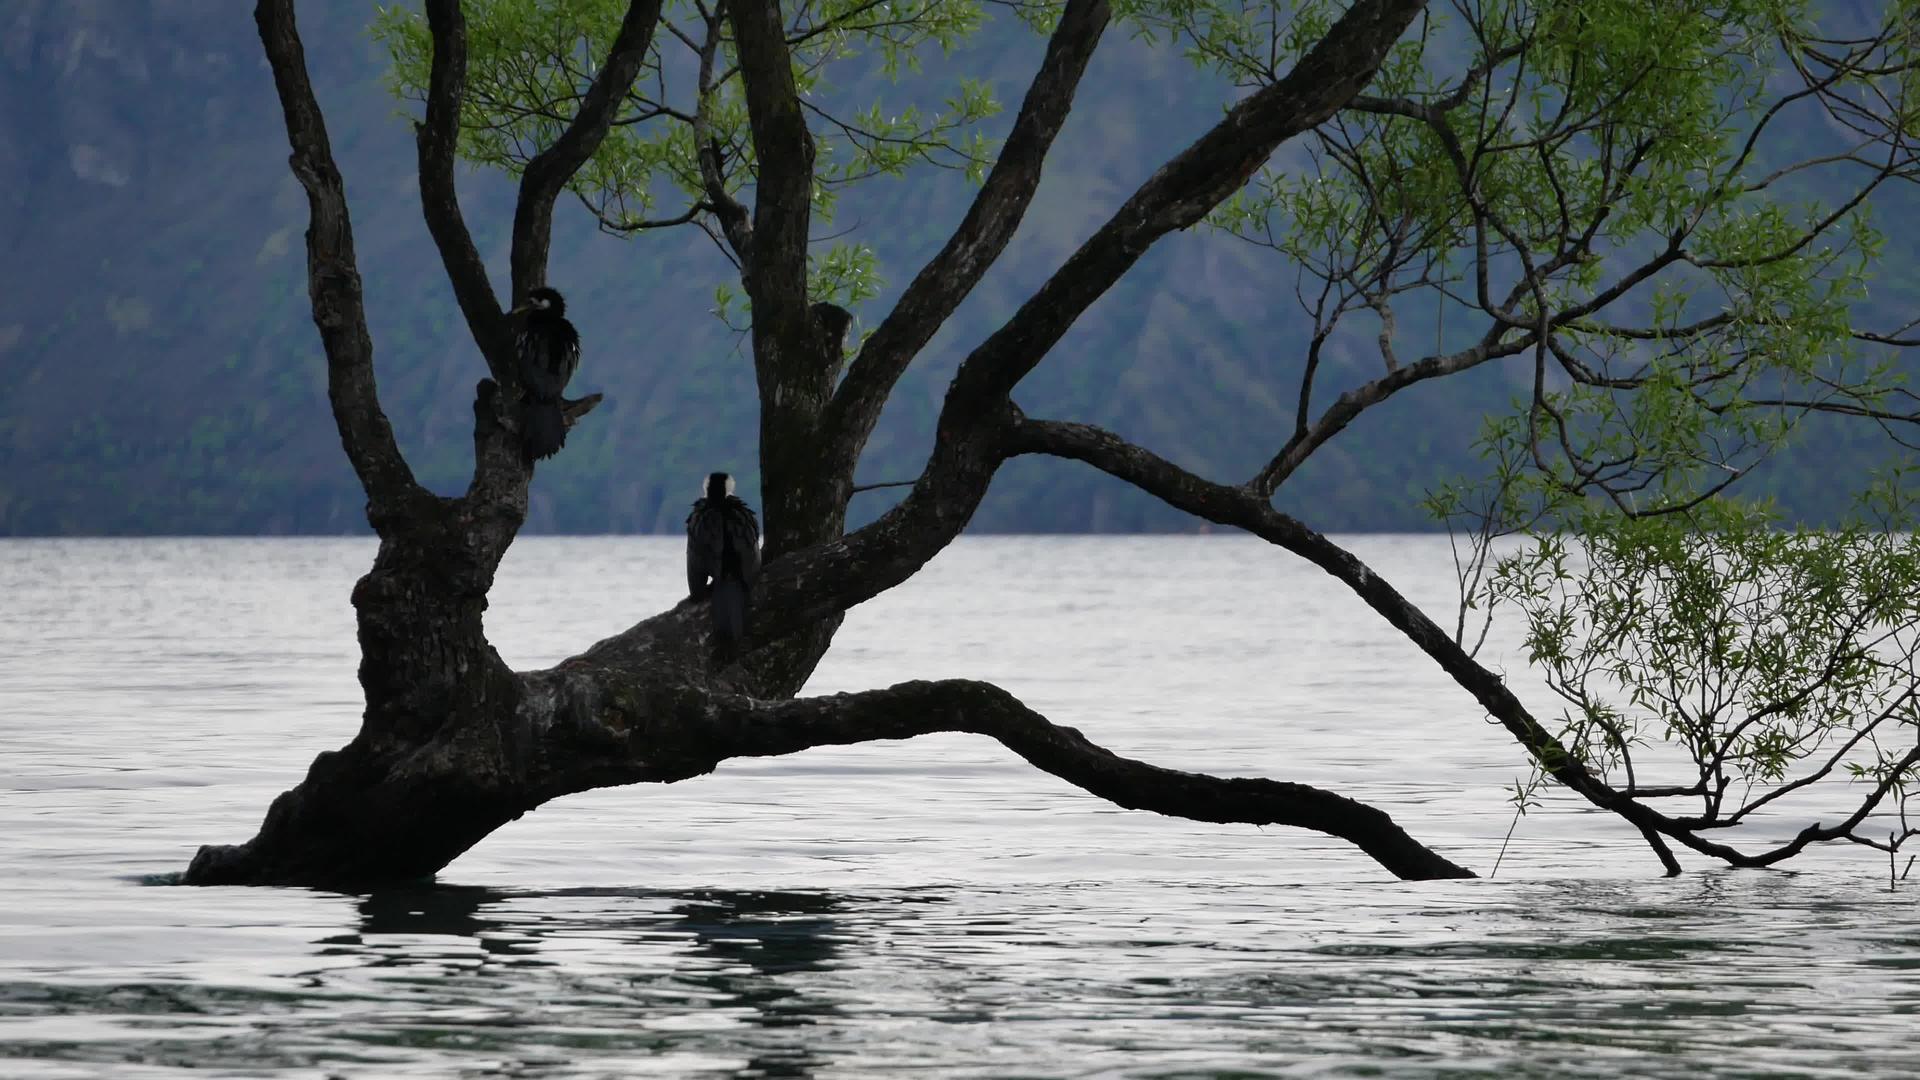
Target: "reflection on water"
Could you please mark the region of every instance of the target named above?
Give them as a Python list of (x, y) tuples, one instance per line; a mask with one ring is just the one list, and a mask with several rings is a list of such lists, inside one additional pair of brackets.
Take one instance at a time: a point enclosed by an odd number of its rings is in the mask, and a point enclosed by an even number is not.
[[(732, 765), (698, 782), (576, 796), (513, 825), (447, 870), (440, 886), (368, 894), (154, 887), (202, 841), (241, 839), (275, 793), (354, 727), (352, 630), (345, 592), (371, 552), (358, 541), (9, 544), (0, 565), (0, 698), (0, 1076), (951, 1077), (1743, 1077), (1920, 1075), (1920, 890), (1889, 891), (1884, 868), (1849, 851), (1822, 851), (1787, 874), (1695, 870), (1673, 882), (1612, 820), (1561, 801), (1526, 819), (1495, 881), (1399, 884), (1341, 845), (1309, 834), (1196, 824), (1116, 810), (1029, 769), (986, 740), (946, 736)], [(1116, 749), (1173, 765), (1333, 784), (1386, 807), (1420, 836), (1484, 872), (1510, 823), (1499, 788), (1517, 769), (1497, 730), (1318, 576), (1231, 541), (1168, 540), (968, 541), (910, 587), (856, 613), (813, 689), (834, 690), (950, 673), (989, 677)], [(524, 543), (567, 547), (562, 581), (505, 571), (489, 622), (513, 663), (545, 663), (670, 596), (675, 549), (659, 541), (581, 540)], [(1445, 601), (1445, 542), (1378, 538), (1365, 553), (1433, 609)], [(1178, 561), (1186, 576), (1163, 582), (1151, 569)], [(1163, 636), (1140, 634), (1143, 609)]]
[(1301, 886), (1285, 890), (1150, 883), (875, 894), (590, 888), (535, 893), (476, 887), (419, 888), (344, 899), (344, 928), (288, 950), (285, 974), (244, 988), (199, 980), (83, 983), (17, 980), (0, 986), (0, 1055), (15, 1075), (134, 1075), (171, 1068), (336, 1075), (614, 1076), (644, 1074), (750, 1077), (941, 1075), (988, 1076), (1687, 1076), (1913, 1075), (1920, 1062), (1911, 1037), (1920, 1007), (1920, 939), (1907, 898), (1862, 892), (1851, 883), (1713, 872), (1687, 882), (1591, 890), (1574, 883)]
[[(806, 1028), (833, 1013), (832, 1003), (813, 1000), (783, 977), (835, 967), (838, 899), (818, 894), (709, 891), (675, 895), (606, 888), (524, 896), (485, 888), (429, 888), (372, 894), (360, 900), (358, 934), (322, 939), (322, 955), (357, 957), (366, 967), (411, 969), (386, 981), (426, 987), (435, 994), (460, 985), (463, 999), (510, 998), (535, 979), (561, 984), (488, 1018), (416, 1019), (372, 1038), (380, 1044), (430, 1048), (448, 1042), (467, 1052), (521, 1053), (534, 1046), (563, 1054), (639, 1053), (657, 1065), (662, 1055), (705, 1057), (698, 1049), (713, 1031)], [(819, 1059), (800, 1033), (791, 1038), (750, 1038), (752, 1057), (726, 1067), (748, 1076), (810, 1076)], [(600, 954), (612, 970), (588, 972), (577, 953)], [(458, 946), (446, 952), (420, 948), (420, 943), (455, 938)], [(477, 1022), (498, 1032), (476, 1043), (469, 1031)], [(739, 1039), (729, 1039), (727, 1051), (742, 1052)]]

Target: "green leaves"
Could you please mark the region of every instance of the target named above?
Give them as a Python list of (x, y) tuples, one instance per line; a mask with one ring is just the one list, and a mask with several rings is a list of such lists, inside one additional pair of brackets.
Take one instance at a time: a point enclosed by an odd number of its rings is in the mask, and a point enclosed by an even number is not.
[[(1920, 538), (1885, 526), (1912, 527), (1909, 516), (1829, 531), (1781, 529), (1765, 507), (1714, 499), (1688, 516), (1631, 517), (1598, 511), (1578, 517), (1575, 535), (1540, 536), (1496, 562), (1487, 599), (1516, 608), (1525, 619), (1527, 656), (1566, 704), (1560, 737), (1574, 752), (1628, 786), (1677, 785), (1700, 799), (1708, 816), (1736, 820), (1773, 786), (1826, 775), (1838, 765), (1891, 761), (1919, 738), (1920, 648)], [(1641, 749), (1662, 741), (1682, 750), (1681, 758)], [(1880, 496), (1883, 509), (1896, 497), (1893, 486)], [(1884, 776), (1897, 789), (1911, 775)]]
[[(959, 170), (977, 180), (991, 161), (992, 146), (978, 126), (1000, 110), (989, 86), (963, 77), (931, 100), (921, 85), (894, 92), (906, 76), (919, 74), (924, 56), (948, 52), (980, 28), (985, 18), (978, 0), (824, 0), (789, 10), (786, 21), (795, 79), (816, 145), (814, 211), (822, 223), (831, 223), (839, 187), (927, 165)], [(611, 134), (569, 186), (611, 232), (625, 233), (696, 222), (719, 234), (713, 210), (723, 197), (748, 203), (757, 168), (733, 44), (724, 11), (699, 0), (669, 0), (647, 64), (616, 116)], [(570, 123), (625, 14), (625, 0), (467, 0), (468, 88), (463, 105), (459, 153), (471, 163), (516, 175)], [(370, 32), (392, 55), (391, 89), (404, 100), (422, 99), (431, 64), (432, 43), (423, 16), (402, 4), (379, 8)], [(830, 271), (821, 295), (866, 295), (841, 283), (842, 271)], [(842, 79), (868, 100), (849, 105)], [(827, 254), (825, 264), (843, 265), (845, 254)], [(711, 175), (703, 171), (701, 155), (710, 154)]]

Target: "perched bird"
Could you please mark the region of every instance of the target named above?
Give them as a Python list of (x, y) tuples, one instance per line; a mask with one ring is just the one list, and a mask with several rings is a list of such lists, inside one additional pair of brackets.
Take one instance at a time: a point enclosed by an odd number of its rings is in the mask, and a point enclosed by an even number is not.
[(760, 531), (757, 519), (749, 505), (734, 495), (734, 480), (725, 472), (713, 472), (706, 479), (704, 496), (695, 502), (687, 520), (687, 571), (690, 596), (697, 598), (710, 593), (714, 639), (724, 653), (733, 654), (744, 639), (751, 590), (760, 568)]
[(565, 301), (559, 292), (549, 287), (533, 288), (526, 302), (514, 309), (511, 315), (525, 317), (516, 339), (520, 377), (524, 392), (521, 421), (524, 454), (527, 464), (555, 455), (565, 443), (566, 423), (562, 408), (562, 392), (580, 364), (580, 336), (565, 315)]
[(849, 311), (833, 303), (822, 301), (810, 305), (810, 314), (821, 337), (828, 364), (829, 381), (836, 381), (846, 361), (845, 342), (853, 317)]

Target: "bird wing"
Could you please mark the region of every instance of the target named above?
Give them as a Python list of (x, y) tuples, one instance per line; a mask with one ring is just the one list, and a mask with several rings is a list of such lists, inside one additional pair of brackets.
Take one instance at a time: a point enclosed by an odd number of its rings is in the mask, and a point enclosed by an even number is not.
[(564, 319), (558, 320), (557, 335), (560, 347), (555, 359), (558, 364), (556, 371), (562, 391), (577, 372), (580, 364), (581, 354), (580, 338), (576, 329), (571, 322)]
[(519, 333), (516, 344), (519, 357), (521, 379), (530, 396), (543, 400), (557, 400), (578, 368), (580, 359), (580, 344), (577, 332), (567, 319), (530, 321)]
[(723, 515), (704, 498), (695, 502), (687, 520), (687, 568), (690, 594), (697, 594), (704, 590), (709, 579), (717, 579), (720, 570), (724, 541)]
[(728, 541), (738, 557), (743, 582), (751, 585), (758, 576), (761, 562), (760, 531), (756, 515), (746, 503), (737, 497), (730, 496), (727, 502), (725, 520)]

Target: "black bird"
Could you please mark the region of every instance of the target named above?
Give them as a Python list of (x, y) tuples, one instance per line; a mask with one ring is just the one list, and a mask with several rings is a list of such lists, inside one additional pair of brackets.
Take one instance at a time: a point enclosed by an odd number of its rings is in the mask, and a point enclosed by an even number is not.
[(697, 598), (711, 594), (714, 639), (725, 655), (735, 652), (745, 636), (747, 611), (751, 590), (760, 568), (760, 531), (757, 518), (748, 504), (734, 495), (734, 480), (724, 472), (713, 472), (707, 478), (704, 497), (696, 501), (687, 520), (687, 571), (690, 596)]
[(830, 383), (836, 381), (846, 361), (845, 340), (853, 318), (850, 312), (832, 303), (823, 301), (811, 305), (810, 314), (822, 338), (822, 345), (827, 359)]
[(513, 316), (525, 316), (516, 341), (520, 376), (524, 392), (521, 421), (524, 456), (528, 464), (555, 455), (565, 443), (566, 423), (562, 408), (562, 392), (580, 364), (580, 340), (576, 329), (565, 317), (565, 302), (560, 293), (550, 287), (533, 288), (526, 302), (513, 310)]

